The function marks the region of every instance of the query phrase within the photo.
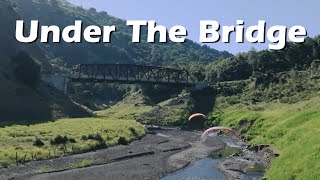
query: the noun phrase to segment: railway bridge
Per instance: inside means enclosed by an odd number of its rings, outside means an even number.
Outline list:
[[[128,64],[80,64],[73,67],[71,76],[69,78],[71,82],[83,82],[106,83],[112,83],[135,84],[156,84],[167,85],[190,86],[196,86],[198,81],[197,81],[196,77],[191,74],[187,70],[183,70],[172,68],[162,67],[142,65]]]
[[[206,87],[207,85],[198,81],[197,78],[186,70],[164,67],[130,64],[79,64],[72,67],[71,71],[71,75],[49,74],[42,74],[42,80],[62,91],[66,94],[67,90],[68,83],[76,82],[81,83],[111,83],[132,84],[136,84],[165,85],[189,87],[199,89]]]

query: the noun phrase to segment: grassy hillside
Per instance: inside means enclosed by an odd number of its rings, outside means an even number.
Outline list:
[[[91,25],[105,26],[106,25],[116,25],[118,31],[112,34],[111,44],[99,43],[88,43],[84,41],[81,43],[71,45],[67,43],[54,43],[42,44],[43,48],[49,50],[56,57],[61,57],[67,64],[86,63],[132,63],[164,65],[173,61],[184,61],[182,62],[198,61],[209,62],[214,60],[232,56],[227,52],[220,52],[206,46],[202,46],[189,40],[185,43],[180,44],[168,42],[169,43],[146,43],[145,38],[147,34],[144,29],[142,35],[143,43],[131,43],[131,28],[126,26],[125,20],[114,17],[106,12],[98,12],[93,8],[87,10],[73,5],[64,0],[12,0],[16,5],[16,9],[24,20],[29,21],[36,18],[43,25],[57,25],[61,28],[74,24],[74,20],[82,20],[84,27]]]
[[[1,118],[0,123],[5,121],[5,122],[24,119],[25,120],[39,120],[39,118],[43,118],[43,120],[47,120],[51,119],[52,114],[49,105],[44,98],[38,95],[34,90],[9,80],[7,78],[0,76],[1,85],[0,86],[0,94],[1,98],[0,107],[1,108],[0,115]]]
[[[189,94],[180,94],[178,97],[172,98],[159,103],[154,106],[148,111],[143,113],[139,116],[137,120],[140,122],[149,124],[166,125],[180,125],[184,124],[186,120],[186,115],[187,117],[190,110],[191,100],[191,99]]]
[[[55,90],[50,90],[43,88],[27,89],[17,82],[13,74],[13,69],[10,58],[18,53],[19,51],[24,50],[41,65],[41,72],[49,72],[66,73],[69,65],[81,63],[132,63],[161,65],[186,64],[194,61],[209,62],[222,58],[233,56],[226,52],[220,52],[206,46],[202,46],[189,40],[186,43],[178,44],[170,42],[166,43],[147,43],[144,41],[138,44],[131,42],[131,29],[125,25],[125,20],[114,17],[106,12],[98,12],[94,9],[85,9],[75,6],[64,0],[2,0],[0,3],[0,24],[2,28],[0,30],[0,77],[6,79],[0,86],[0,97],[4,99],[0,104],[6,111],[0,113],[1,121],[8,120],[45,120],[63,117],[73,117],[72,108],[80,109],[67,98],[67,101],[63,101],[61,96],[57,97],[50,96],[50,93],[56,94]],[[84,42],[70,45],[69,43],[48,43],[44,44],[39,42],[26,44],[18,42],[15,37],[15,21],[21,19],[25,20],[26,26],[25,31],[27,36],[29,31],[30,20],[38,19],[41,25],[58,25],[61,29],[69,25],[73,24],[75,20],[82,20],[84,26],[93,25],[103,26],[106,25],[116,25],[118,30],[112,37],[112,43],[108,44],[102,43],[88,43]],[[70,95],[76,100],[87,105],[93,109],[98,109],[109,105],[108,101],[119,101],[122,97],[124,88],[104,85],[86,86],[82,84],[77,84],[76,93]],[[26,91],[24,95],[15,94],[17,88],[20,91]],[[143,30],[142,36],[144,40],[147,32]],[[31,112],[28,116],[23,114],[27,114],[24,112]],[[56,98],[60,102],[53,102]],[[15,113],[18,109],[22,113]],[[69,105],[63,107],[64,103]],[[92,96],[86,96],[92,94]]]
[[[139,92],[134,92],[127,95],[124,99],[113,106],[105,110],[97,111],[95,113],[97,116],[110,118],[125,119],[134,119],[138,118],[141,114],[148,111],[152,109],[152,103],[148,98],[143,95],[141,91],[137,91]]]
[[[0,99],[1,97],[0,106],[1,109],[0,114],[0,126],[7,124],[29,124],[33,122],[53,120],[54,119],[64,117],[87,117],[92,116],[91,111],[81,106],[53,88],[46,85],[42,83],[36,90],[34,89],[0,75]]]
[[[42,68],[42,72],[51,72],[52,68],[48,60],[54,56],[38,43],[25,44],[17,42],[15,38],[15,22],[17,19],[21,19],[21,15],[18,13],[13,1],[5,0],[0,2],[0,23],[1,27],[0,32],[0,82],[1,80],[0,89],[0,109],[1,107],[0,116],[0,125],[10,123],[30,123],[38,120],[43,121],[50,120],[61,117],[86,117],[91,115],[91,113],[57,91],[43,84],[38,87],[32,88],[25,85],[18,81],[14,73],[14,66],[10,58],[22,50],[26,52],[40,64]]]
[[[14,7],[11,1],[7,0],[2,0],[4,1],[0,1],[0,27],[1,25],[0,34],[0,40],[1,38],[0,45],[0,72],[5,74],[11,75],[10,57],[16,55],[19,51],[23,50],[29,53],[33,57],[37,59],[41,63],[43,70],[48,71],[52,70],[48,60],[53,57],[51,53],[45,50],[40,44],[36,43],[30,43],[26,44],[18,42],[15,37],[15,24],[16,20],[21,19],[21,16]],[[28,29],[25,30],[28,31]]]
[[[165,100],[158,103],[154,103],[151,99],[144,95],[142,91],[132,93],[128,94],[123,100],[107,109],[95,112],[96,115],[101,117],[123,119],[134,119],[142,123],[147,124],[170,125],[181,125],[185,119],[185,113],[189,111],[190,100],[190,96],[187,94],[182,94],[177,97]],[[180,120],[184,119],[183,121]]]
[[[251,140],[250,143],[257,144],[270,144],[274,146],[274,148],[280,152],[280,157],[279,157],[273,161],[271,169],[267,172],[266,177],[269,179],[320,179],[320,166],[319,162],[320,158],[320,138],[318,135],[320,132],[320,97],[315,97],[311,99],[291,104],[277,102],[265,103],[260,103],[254,106],[259,106],[259,109],[253,110],[253,107],[239,104],[227,108],[221,116],[221,124],[227,126],[242,130],[244,136]],[[250,122],[252,126],[248,129],[243,127],[244,122]]]
[[[320,179],[319,167],[320,140],[318,135],[320,131],[320,110],[320,99],[319,97],[320,93],[319,78],[315,78],[310,71],[306,71],[298,75],[287,78],[285,82],[279,83],[269,83],[269,85],[259,85],[258,79],[254,79],[245,81],[235,81],[223,86],[224,88],[229,87],[229,90],[221,89],[216,101],[216,106],[223,111],[215,111],[210,114],[209,119],[212,126],[218,124],[231,127],[237,130],[252,144],[270,144],[274,150],[280,153],[280,156],[273,160],[271,168],[266,174],[267,179]]]

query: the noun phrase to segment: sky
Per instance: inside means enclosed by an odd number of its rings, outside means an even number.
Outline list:
[[[256,25],[259,20],[265,20],[267,24],[267,30],[269,26],[282,25],[289,27],[296,25],[304,26],[307,30],[308,36],[313,37],[320,34],[320,1],[314,0],[306,0],[302,1],[294,0],[218,0],[155,0],[68,0],[76,5],[82,6],[85,8],[95,7],[98,11],[105,11],[114,16],[127,20],[155,20],[158,25],[165,25],[169,30],[172,26],[179,25],[185,26],[188,31],[188,38],[199,43],[199,28],[201,20],[214,20],[219,22],[221,26],[236,26],[236,20],[244,20],[246,27]],[[268,48],[268,41],[265,43],[254,44],[247,42],[240,44],[235,42],[235,35],[231,35],[231,43],[223,43],[222,42],[206,44],[218,50],[225,50],[235,54],[241,52],[245,52],[249,50],[253,47],[259,50]]]

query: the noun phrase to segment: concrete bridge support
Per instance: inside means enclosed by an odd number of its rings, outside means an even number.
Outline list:
[[[53,74],[42,74],[41,77],[42,81],[53,87],[62,92],[65,94],[67,94],[68,90],[69,77],[67,75]]]

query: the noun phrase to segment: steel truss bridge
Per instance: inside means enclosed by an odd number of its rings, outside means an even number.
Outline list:
[[[105,83],[116,83],[131,84],[136,83],[138,84],[167,85],[196,86],[198,80],[186,70],[182,70],[178,69],[162,67],[142,65],[126,64],[80,64],[73,67],[71,76],[69,78],[71,82],[82,82]]]

